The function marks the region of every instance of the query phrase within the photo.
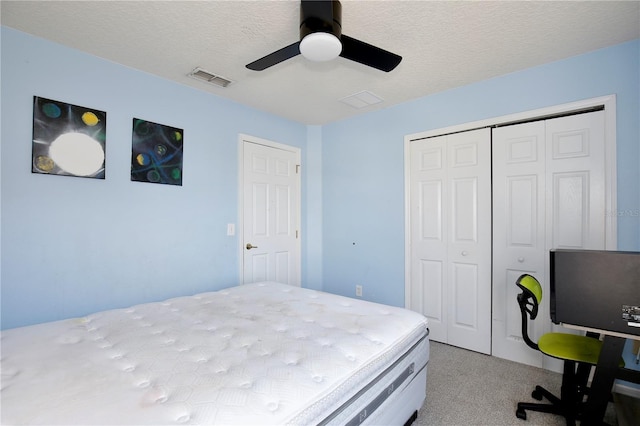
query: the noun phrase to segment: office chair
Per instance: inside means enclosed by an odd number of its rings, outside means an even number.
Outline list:
[[[516,416],[521,419],[526,420],[526,410],[536,411],[557,414],[565,417],[567,425],[575,425],[575,421],[579,420],[584,396],[587,391],[587,382],[591,367],[597,364],[602,344],[600,340],[594,337],[555,332],[543,334],[536,344],[529,338],[527,315],[532,321],[536,318],[542,298],[542,288],[537,279],[528,274],[523,274],[517,280],[515,284],[523,290],[517,297],[522,317],[522,337],[528,346],[547,355],[564,361],[561,390],[561,394],[559,398],[540,386],[536,386],[532,394],[533,398],[539,400],[546,398],[551,404],[532,403],[518,402]]]

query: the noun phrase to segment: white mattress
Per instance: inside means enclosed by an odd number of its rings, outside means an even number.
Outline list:
[[[1,335],[2,374],[1,391],[2,424],[244,424],[248,425],[317,424],[347,402],[409,349],[422,339],[428,358],[427,323],[423,316],[407,310],[270,282],[238,286],[225,290],[93,314],[86,317],[6,330]]]

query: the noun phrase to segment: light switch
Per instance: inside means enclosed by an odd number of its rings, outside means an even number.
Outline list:
[[[227,225],[227,236],[234,236],[235,234],[235,225],[234,223],[230,223],[228,224]]]

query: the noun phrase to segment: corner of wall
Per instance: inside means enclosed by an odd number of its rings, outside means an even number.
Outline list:
[[[307,147],[302,166],[303,176],[303,202],[305,212],[303,220],[303,245],[304,249],[303,260],[306,264],[306,273],[303,279],[303,287],[319,290],[323,290],[323,283],[322,266],[323,262],[322,227],[323,208],[322,201],[322,127],[317,125],[307,125]]]

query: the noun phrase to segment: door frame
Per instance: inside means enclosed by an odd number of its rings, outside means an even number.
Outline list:
[[[239,284],[244,284],[244,211],[244,149],[245,143],[249,143],[258,144],[267,147],[291,152],[296,155],[296,163],[301,169],[301,149],[296,147],[241,133],[238,136],[238,189],[237,193],[238,201],[237,251],[238,255],[239,279]],[[302,285],[301,281],[302,273],[302,262],[301,243],[302,239],[301,224],[302,184],[301,173],[297,173],[298,183],[297,204],[293,209],[297,221],[298,235],[296,242],[297,259],[298,265],[297,271],[298,271],[297,281]]]
[[[616,134],[616,94],[604,96],[517,113],[492,118],[406,135],[404,139],[405,237],[405,307],[409,308],[411,299],[411,229],[410,204],[411,200],[410,159],[410,143],[415,140],[455,133],[481,128],[555,117],[556,116],[582,112],[594,108],[603,107],[605,115],[605,186],[606,196],[605,205],[607,210],[605,229],[605,247],[608,251],[617,249],[617,221],[614,212],[617,205]]]

